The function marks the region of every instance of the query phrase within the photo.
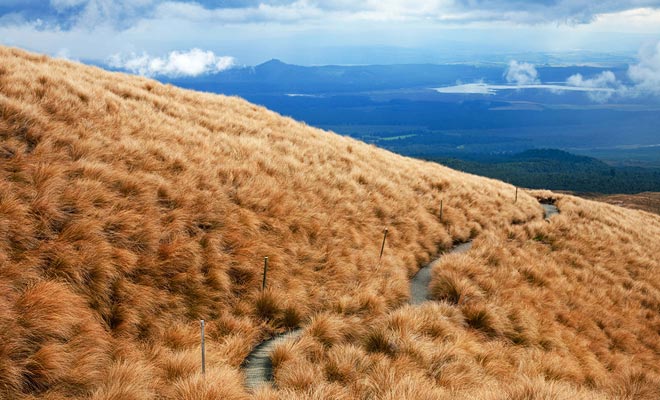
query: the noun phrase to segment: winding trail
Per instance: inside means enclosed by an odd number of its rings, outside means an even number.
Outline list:
[[[428,300],[429,286],[431,279],[431,270],[434,263],[441,259],[441,256],[420,269],[410,282],[410,289],[411,295],[410,304],[416,305],[424,302]],[[470,241],[454,246],[449,253],[466,253],[472,246],[472,242]]]
[[[272,338],[261,343],[255,347],[246,359],[243,365],[246,377],[245,383],[248,388],[253,389],[265,384],[271,382],[273,378],[272,363],[270,356],[274,347],[291,339],[295,339],[299,337],[304,329],[298,328]]]
[[[303,331],[303,328],[297,328],[269,339],[257,345],[247,357],[242,366],[246,376],[246,388],[253,389],[272,383],[273,377],[272,362],[270,357],[273,350],[276,346],[289,340],[299,338]],[[445,254],[458,253],[466,253],[472,246],[472,241],[468,241],[454,246],[448,253],[443,253],[437,258],[420,269],[410,282],[410,289],[411,297],[409,301],[410,304],[417,305],[429,300],[428,299],[432,265],[442,258]],[[544,210],[544,218],[548,220],[553,216],[560,212],[554,204],[541,204]]]
[[[547,220],[548,220],[553,216],[559,214],[559,211],[557,207],[553,204],[548,204],[540,203],[544,210],[545,218]]]
[[[277,345],[285,342],[291,339],[297,339],[303,332],[302,327],[294,330],[281,334],[263,342],[256,346],[246,359],[242,366],[244,369],[246,377],[245,383],[247,388],[251,389],[255,389],[263,385],[269,384],[273,380],[272,362],[270,357],[273,350]],[[428,289],[431,278],[431,266],[442,257],[442,255],[420,269],[410,282],[410,286],[411,298],[409,303],[414,305],[422,303],[428,300]],[[454,246],[449,253],[463,253],[468,251],[472,245],[471,241]]]

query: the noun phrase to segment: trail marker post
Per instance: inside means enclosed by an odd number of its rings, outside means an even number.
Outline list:
[[[202,374],[205,375],[205,322],[204,320],[200,320],[201,330],[201,366]]]
[[[266,284],[267,275],[268,263],[268,257],[264,257],[264,268],[263,275],[262,290],[265,290]]]
[[[384,248],[386,240],[386,239],[388,232],[388,228],[385,228],[384,232],[384,236],[381,248],[379,259],[379,262],[382,258],[383,252],[384,252]]]
[[[443,200],[441,200],[440,205],[440,221],[444,220],[443,219]]]

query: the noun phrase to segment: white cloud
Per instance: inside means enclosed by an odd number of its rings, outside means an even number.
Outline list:
[[[639,63],[630,66],[628,70],[628,75],[630,79],[634,84],[634,91],[638,94],[642,95],[646,94],[655,95],[660,95],[660,40],[657,43],[643,47],[639,54]]]
[[[588,24],[611,15],[639,10],[657,11],[660,6],[660,0],[601,0],[597,1],[579,0],[529,1],[517,0],[427,0],[423,2],[408,0],[222,0],[49,0],[50,7],[59,13],[60,20],[67,19],[71,26],[91,27],[100,22],[116,24],[122,29],[126,29],[134,22],[140,19],[148,19],[154,16],[199,20],[209,19],[219,23],[259,23],[263,22],[296,23],[333,19],[337,21],[356,20],[367,21],[433,21],[446,23],[499,22],[522,24],[554,23],[570,25]]]
[[[399,56],[382,53],[371,62],[367,56],[344,56],[327,48],[387,47],[417,50],[418,56],[406,58],[405,62],[445,62],[454,51],[458,55],[450,61],[470,61],[482,54],[520,54],[539,51],[556,53],[581,49],[627,56],[647,38],[660,32],[660,0],[552,0],[536,1],[514,0],[432,0],[414,2],[409,0],[81,0],[0,0],[0,43],[52,54],[64,47],[69,48],[72,57],[92,61],[105,61],[110,54],[164,54],[175,49],[202,48],[221,48],[244,63],[253,64],[275,57],[294,63],[312,64],[329,63],[398,63]]]
[[[63,28],[68,30],[77,27],[81,27],[89,30],[93,30],[100,25],[106,25],[121,29],[128,29],[137,21],[150,17],[153,8],[160,0],[50,0],[49,4],[56,13],[50,17],[55,17],[58,22],[56,25],[58,29]]]
[[[153,57],[147,54],[137,55],[133,54],[127,57],[120,55],[113,55],[108,63],[113,67],[120,68],[145,76],[166,76],[170,77],[197,76],[205,74],[217,73],[231,68],[235,63],[234,58],[225,56],[217,56],[211,51],[205,51],[195,48],[186,52],[174,51],[170,52],[166,57]]]
[[[516,84],[517,85],[528,85],[533,84],[540,83],[539,75],[534,65],[529,63],[522,62],[520,63],[514,60],[509,62],[509,66],[504,75],[507,81],[507,82]]]
[[[284,22],[305,21],[318,18],[325,20],[334,17],[345,20],[394,21],[409,20],[446,22],[451,23],[492,22],[496,21],[525,24],[554,23],[572,25],[589,24],[604,16],[644,9],[652,12],[660,6],[660,0],[600,0],[596,2],[585,0],[532,1],[512,0],[427,0],[423,2],[407,0],[365,0],[359,1],[337,0],[286,0],[234,1],[232,6],[211,6],[207,1],[185,2],[171,0],[160,3],[156,8],[156,15],[169,16],[180,11],[184,11],[183,18],[204,19],[208,18],[227,22],[260,22],[267,21]]]
[[[328,12],[308,3],[308,1],[298,1],[288,4],[272,5],[261,3],[255,6],[247,7],[226,8],[208,9],[197,3],[165,2],[154,9],[154,17],[161,19],[183,19],[198,22],[204,21],[227,24],[259,23],[270,22],[291,24],[302,21],[319,21],[336,16],[332,11]]]
[[[617,79],[613,72],[607,71],[601,73],[592,78],[585,79],[581,74],[576,74],[568,78],[567,84],[578,87],[591,88],[611,88],[616,90],[609,92],[596,92],[589,94],[593,99],[599,101],[605,101],[615,94],[625,97],[633,97],[650,95],[653,96],[660,96],[660,41],[651,45],[644,46],[639,53],[639,62],[629,66],[627,73],[629,79],[632,85],[625,85]]]
[[[599,89],[613,89],[609,90],[592,91],[588,92],[589,97],[594,101],[599,102],[605,102],[611,98],[615,94],[625,90],[613,72],[609,71],[605,71],[591,78],[584,78],[580,73],[570,76],[567,80],[567,85],[584,88]]]
[[[578,87],[595,88],[604,88],[612,86],[618,86],[618,81],[616,77],[612,71],[606,71],[599,74],[592,78],[585,79],[580,73],[573,75],[567,79],[567,84]]]

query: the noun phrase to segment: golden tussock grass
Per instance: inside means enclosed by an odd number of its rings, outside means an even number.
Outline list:
[[[457,172],[439,165],[405,158],[342,136],[314,129],[238,99],[183,90],[148,80],[0,47],[0,398],[189,399],[428,398],[657,398],[660,289],[656,275],[660,222],[649,215],[565,197],[558,202],[563,214],[546,224],[535,198],[522,192],[514,205],[512,185]],[[279,346],[274,355],[276,388],[263,388],[250,395],[243,387],[240,365],[253,346],[266,337],[299,325],[305,329],[300,341]],[[409,277],[441,250],[475,237],[475,249],[467,256],[448,256],[435,265],[431,292],[440,301],[417,307],[407,307]],[[199,369],[199,318],[207,321],[207,375],[203,379]],[[267,290],[261,291],[263,256],[269,256]],[[390,228],[384,255],[379,263],[378,256],[384,227]],[[444,201],[444,220],[438,220],[440,200]]]
[[[660,394],[660,258],[660,219],[651,215],[569,197],[556,196],[561,213],[550,221],[536,220],[523,224],[513,224],[499,231],[483,231],[468,254],[449,254],[433,265],[430,293],[437,300],[417,307],[406,306],[373,319],[362,340],[340,343],[313,357],[327,371],[322,382],[340,381],[353,398],[506,399],[656,399]],[[548,192],[536,191],[535,196],[548,197]],[[283,389],[292,389],[282,380]],[[310,357],[304,352],[297,357]],[[305,334],[301,341],[311,339]]]

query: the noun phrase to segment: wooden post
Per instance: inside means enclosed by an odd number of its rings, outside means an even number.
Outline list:
[[[443,200],[441,200],[440,205],[440,221],[444,220],[443,219]]]
[[[264,268],[263,275],[262,290],[265,290],[266,284],[267,275],[268,263],[268,257],[264,257]]]
[[[518,195],[518,188],[516,185],[515,192],[515,199],[514,203],[517,203]]]
[[[379,262],[382,257],[384,251],[384,247],[385,245],[386,239],[388,232],[388,228],[385,228],[383,241],[382,244],[379,258]]]
[[[206,321],[202,320],[200,321],[201,327],[201,366],[202,374],[205,375],[205,322]]]

